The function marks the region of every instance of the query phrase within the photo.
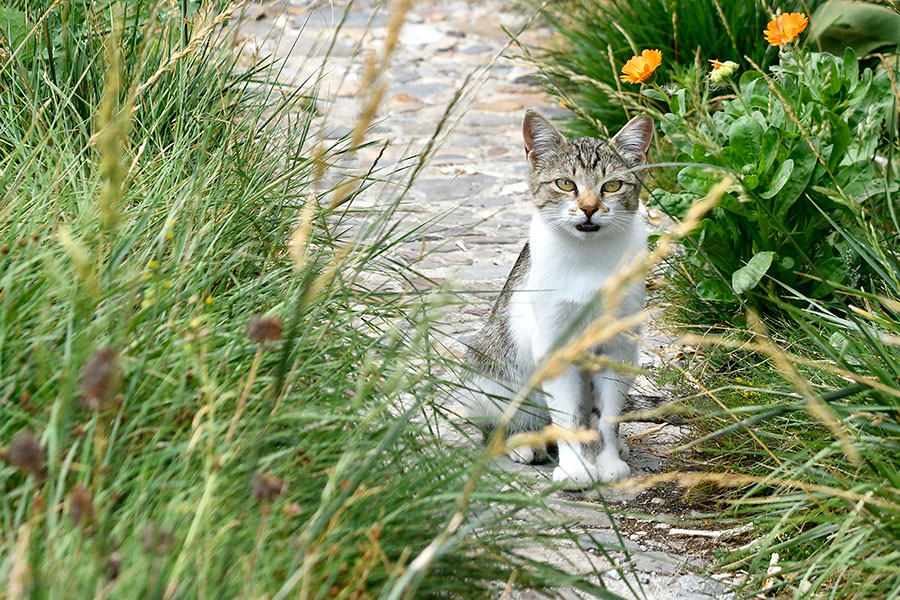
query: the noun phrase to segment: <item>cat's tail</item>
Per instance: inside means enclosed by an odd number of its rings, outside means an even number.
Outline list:
[[[683,410],[680,405],[671,404],[674,398],[666,396],[659,396],[640,394],[628,394],[625,399],[622,410],[623,415],[628,415],[627,421],[639,421],[661,423],[681,424],[685,421],[682,416]]]

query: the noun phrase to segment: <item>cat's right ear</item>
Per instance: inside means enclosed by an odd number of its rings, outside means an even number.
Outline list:
[[[523,123],[523,134],[526,156],[533,167],[541,155],[549,151],[555,150],[564,146],[566,142],[564,138],[543,115],[534,110],[530,109],[526,111]]]

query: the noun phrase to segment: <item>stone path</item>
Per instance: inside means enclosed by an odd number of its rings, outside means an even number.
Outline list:
[[[391,139],[380,163],[397,165],[418,153],[426,144],[466,78],[475,73],[475,82],[446,121],[452,128],[416,179],[397,215],[408,226],[443,216],[397,252],[395,258],[413,266],[423,277],[391,285],[424,291],[445,283],[460,291],[459,303],[450,306],[443,326],[448,353],[461,354],[464,343],[480,326],[525,241],[532,206],[525,181],[528,167],[522,151],[521,122],[524,108],[533,107],[554,120],[567,114],[536,86],[532,68],[501,55],[509,39],[502,26],[515,31],[529,19],[522,3],[500,1],[420,0],[409,12],[387,77],[388,85],[377,124],[367,139]],[[318,69],[346,2],[297,1],[249,6],[242,32],[265,53],[285,60],[284,80],[296,82],[322,74],[319,108],[327,125],[325,137],[334,141],[351,132],[360,111],[359,89],[364,63],[359,50],[380,49],[386,35],[387,9],[373,14],[374,0],[354,3],[323,71]],[[601,574],[608,587],[616,593],[658,600],[705,600],[727,596],[725,583],[691,573],[706,564],[711,544],[670,535],[673,524],[632,517],[617,520],[629,553],[614,553],[612,565],[597,551],[598,545],[619,547],[619,540],[604,511],[581,495],[559,493],[556,509],[580,519],[579,541],[554,549],[532,548],[533,556],[587,576]],[[639,423],[622,427],[633,449],[629,461],[635,475],[666,471],[665,451],[679,441],[687,430],[672,425]],[[636,494],[604,492],[605,501],[618,511],[650,514],[676,521],[692,512],[677,490],[662,488]],[[659,360],[655,350],[665,350],[668,339],[651,325],[648,346],[642,354],[642,364],[652,368]],[[502,466],[537,477],[523,479],[523,485],[540,485],[552,468],[519,465],[507,460]],[[379,145],[359,151],[346,166],[354,169],[369,165],[382,150]],[[551,32],[535,26],[519,36],[520,42],[533,47],[546,42]],[[371,206],[380,201],[376,187],[355,201],[358,206]],[[644,378],[641,392],[660,393]],[[558,598],[580,598],[572,591],[561,590]],[[512,597],[535,599],[540,596],[523,593]],[[627,575],[624,582],[616,566]]]

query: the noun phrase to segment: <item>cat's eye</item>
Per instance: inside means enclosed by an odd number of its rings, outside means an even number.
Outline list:
[[[602,192],[612,193],[617,191],[621,189],[623,182],[619,180],[612,180],[604,183],[602,187]]]
[[[555,183],[559,189],[566,192],[571,192],[576,188],[575,183],[568,179],[560,178],[561,179],[556,179]]]

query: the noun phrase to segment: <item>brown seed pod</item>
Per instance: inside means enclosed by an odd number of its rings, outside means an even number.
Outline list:
[[[76,525],[83,521],[87,522],[93,517],[94,511],[93,500],[91,494],[87,491],[83,485],[79,483],[74,486],[70,498],[69,514],[73,521]]]
[[[256,499],[262,501],[268,501],[280,495],[284,490],[285,484],[282,479],[257,471],[253,476],[251,483],[251,491]]]
[[[9,463],[25,474],[31,474],[41,480],[46,474],[46,470],[43,453],[38,438],[30,431],[22,430],[13,438],[7,453],[7,459]]]
[[[117,350],[110,346],[106,346],[93,353],[84,364],[81,381],[82,388],[85,398],[81,404],[95,411],[106,400],[116,395],[120,390],[122,383],[122,371]]]
[[[261,343],[268,341],[275,341],[281,338],[282,331],[282,319],[278,316],[273,316],[265,317],[261,315],[255,315],[250,319],[248,335],[254,342]]]

